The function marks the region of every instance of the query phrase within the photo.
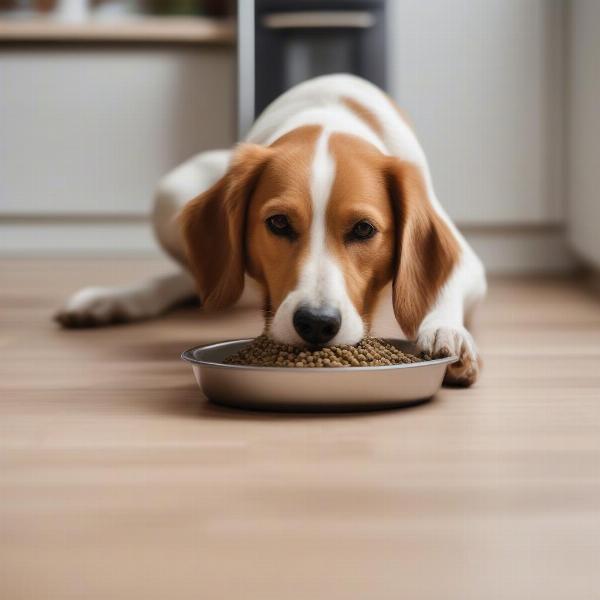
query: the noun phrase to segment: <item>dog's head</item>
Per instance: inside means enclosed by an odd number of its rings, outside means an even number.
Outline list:
[[[458,256],[458,245],[449,229],[430,205],[423,175],[419,167],[382,154],[375,147],[357,137],[341,133],[324,134],[320,126],[304,126],[285,135],[268,147],[245,144],[237,148],[227,173],[213,187],[189,203],[180,215],[191,269],[197,281],[199,295],[206,309],[225,307],[234,303],[242,294],[245,272],[260,283],[264,291],[271,336],[287,344],[356,344],[367,332],[380,290],[392,279],[395,316],[406,335],[413,336],[454,266]]]

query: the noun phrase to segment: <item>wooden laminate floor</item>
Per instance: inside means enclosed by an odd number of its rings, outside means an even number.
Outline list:
[[[568,279],[494,280],[476,330],[486,365],[480,384],[470,390],[444,389],[432,403],[410,409],[371,413],[316,416],[247,412],[210,406],[200,396],[188,367],[177,359],[181,350],[202,342],[258,333],[261,324],[257,311],[245,305],[229,314],[208,317],[189,307],[154,322],[86,331],[61,331],[48,320],[52,310],[67,293],[84,284],[126,281],[158,269],[150,260],[2,260],[0,268],[0,599],[280,599],[585,600],[600,597],[600,304],[585,288]],[[394,322],[384,314],[379,327],[390,332]]]

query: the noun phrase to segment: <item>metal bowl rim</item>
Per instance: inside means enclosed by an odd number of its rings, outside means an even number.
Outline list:
[[[181,359],[194,365],[207,366],[225,369],[234,369],[246,371],[263,371],[303,373],[320,372],[336,373],[343,372],[363,372],[381,370],[389,370],[409,368],[416,368],[442,364],[451,364],[459,360],[457,356],[453,356],[406,364],[376,366],[360,367],[320,367],[308,368],[286,367],[264,367],[249,365],[236,365],[197,359],[194,355],[195,352],[201,350],[208,350],[219,347],[224,347],[235,344],[246,343],[252,342],[254,338],[245,338],[241,339],[235,339],[193,347],[186,350],[181,354]],[[395,341],[405,342],[408,340],[402,340],[398,338],[382,338],[386,341],[392,342]]]

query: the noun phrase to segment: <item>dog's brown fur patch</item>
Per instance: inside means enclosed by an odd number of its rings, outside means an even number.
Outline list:
[[[343,104],[357,116],[375,132],[381,138],[383,134],[383,128],[381,123],[375,114],[369,109],[361,103],[354,99],[349,97],[343,97],[342,100]]]
[[[397,263],[393,286],[393,299],[395,315],[403,330],[410,337],[414,337],[420,324],[433,305],[439,292],[459,260],[460,248],[454,235],[448,226],[434,209],[428,195],[425,180],[421,170],[417,165],[394,158],[388,158],[386,172],[397,226],[396,245]]]
[[[385,181],[381,171],[383,156],[374,146],[353,135],[334,133],[330,139],[329,146],[336,163],[336,174],[327,209],[327,243],[342,268],[348,293],[356,309],[368,326],[381,291],[392,278],[395,247],[394,217]],[[370,240],[349,242],[346,237],[354,224],[365,219],[377,228],[378,233]]]
[[[274,156],[265,169],[251,199],[248,211],[246,249],[248,273],[263,286],[266,306],[270,312],[275,312],[289,292],[295,288],[301,266],[307,253],[312,212],[312,205],[310,193],[310,172],[316,141],[321,130],[320,126],[307,126],[292,131],[279,139],[271,146]],[[265,228],[265,220],[277,214],[286,214],[298,236],[294,241],[275,236]]]

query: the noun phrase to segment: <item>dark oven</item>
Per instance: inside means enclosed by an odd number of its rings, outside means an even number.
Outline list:
[[[252,121],[268,104],[285,90],[302,81],[323,74],[342,72],[357,74],[384,88],[386,84],[385,45],[385,0],[302,0],[238,0],[239,43],[239,80],[240,134],[246,132]]]

